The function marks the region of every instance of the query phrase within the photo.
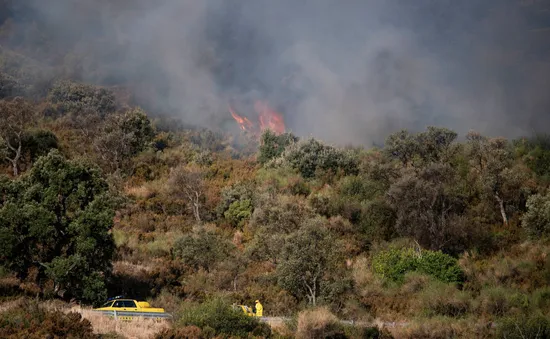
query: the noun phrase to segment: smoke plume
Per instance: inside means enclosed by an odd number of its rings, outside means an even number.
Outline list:
[[[71,76],[100,84],[129,86],[135,94],[135,99],[152,112],[166,112],[179,115],[186,122],[208,127],[234,124],[226,105],[231,101],[243,103],[264,100],[284,115],[287,127],[299,136],[311,135],[335,143],[381,143],[387,134],[403,128],[418,132],[430,124],[447,127],[463,134],[471,128],[486,134],[514,137],[540,131],[550,123],[550,96],[546,93],[550,83],[550,2],[546,0],[439,0],[352,0],[340,1],[318,0],[233,0],[100,0],[19,0],[12,3],[11,17],[18,36],[28,44],[46,41],[50,48],[47,58],[34,55],[52,65],[63,63],[73,65]]]

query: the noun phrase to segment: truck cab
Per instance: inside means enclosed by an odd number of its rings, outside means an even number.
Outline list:
[[[139,301],[132,299],[120,299],[116,297],[106,302],[99,308],[95,309],[97,311],[111,311],[134,312],[161,313],[166,311],[162,308],[154,308],[147,302],[143,301]]]

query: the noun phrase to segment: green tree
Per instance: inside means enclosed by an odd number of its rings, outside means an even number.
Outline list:
[[[465,234],[461,218],[466,208],[466,202],[461,194],[455,190],[456,182],[456,171],[448,165],[438,164],[433,164],[419,171],[409,171],[404,173],[402,177],[391,186],[386,196],[387,201],[396,213],[396,230],[400,235],[412,237],[422,246],[434,250],[441,249],[447,251],[451,249],[456,245],[465,244]]]
[[[471,132],[467,134],[468,155],[472,169],[472,174],[475,181],[485,194],[489,196],[496,202],[504,224],[508,224],[509,214],[510,209],[516,208],[522,200],[524,196],[530,193],[531,189],[528,184],[530,174],[522,169],[523,168],[515,163],[510,143],[505,138],[487,138],[475,132]]]
[[[529,197],[526,204],[527,210],[522,217],[522,225],[526,230],[528,232],[529,236],[536,239],[542,236],[546,236],[550,234],[550,192],[545,195],[539,194],[535,194]]]
[[[105,279],[109,274],[115,247],[110,231],[113,225],[115,199],[108,189],[108,185],[97,169],[79,162],[68,161],[56,150],[52,150],[48,155],[40,158],[27,175],[16,181],[2,180],[0,190],[3,194],[0,203],[0,259],[22,279],[26,279],[31,269],[37,270],[36,283],[43,288],[48,280],[53,282],[55,292],[61,295],[73,296],[86,301],[96,301],[106,298]]]
[[[25,131],[35,123],[35,112],[29,103],[18,97],[10,101],[0,100],[0,138],[2,142],[0,145],[3,149],[0,153],[4,155],[4,158],[10,162],[12,166],[14,176],[18,176],[20,163],[24,154],[23,151],[24,135]]]
[[[17,79],[5,73],[0,72],[0,99],[8,98],[16,96],[23,95],[26,89]]]
[[[308,302],[315,306],[320,298],[328,296],[332,287],[339,280],[343,280],[343,276],[338,274],[338,263],[342,262],[341,253],[329,231],[324,226],[324,218],[316,218],[310,220],[298,231],[290,235],[282,251],[282,257],[277,267],[278,284],[299,299],[307,298]]]
[[[39,157],[47,155],[51,149],[56,149],[59,147],[58,143],[58,139],[56,135],[52,132],[48,130],[36,129],[38,130],[31,130],[24,134],[23,139],[23,147],[24,151],[28,156],[30,161],[32,162],[36,161]]]
[[[285,133],[278,135],[269,129],[268,129],[263,132],[261,136],[260,145],[258,151],[258,162],[263,165],[272,159],[276,158],[281,155],[287,146],[298,141],[298,138],[290,133]]]
[[[150,121],[143,110],[136,108],[121,114],[113,114],[108,117],[94,143],[97,152],[105,167],[113,171],[126,168],[132,157],[143,151],[152,142],[155,132]]]
[[[49,100],[52,104],[56,115],[74,114],[79,115],[83,115],[96,114],[103,118],[107,115],[114,112],[116,108],[114,93],[104,88],[63,80],[55,83],[48,96]]]
[[[223,260],[230,254],[234,245],[215,233],[205,230],[202,228],[194,234],[187,234],[176,240],[173,249],[173,253],[174,257],[182,260],[184,264],[196,270],[201,268],[207,271],[211,270],[215,264]]]
[[[238,201],[245,200],[253,201],[253,190],[254,188],[252,182],[238,182],[238,183],[222,188],[220,195],[220,202],[216,208],[218,216],[222,217],[232,204]]]
[[[204,204],[206,187],[204,180],[205,173],[199,168],[194,167],[188,168],[181,166],[180,167],[172,169],[168,181],[169,191],[173,196],[187,200],[194,217],[197,222],[202,222],[201,213],[201,209]]]
[[[253,208],[250,199],[244,199],[246,200],[241,200],[233,202],[228,209],[224,214],[225,218],[235,227],[243,227],[245,222],[249,219],[252,213]]]
[[[439,162],[444,163],[450,161],[456,153],[458,149],[457,144],[454,143],[457,137],[457,133],[449,129],[431,126],[428,126],[426,131],[414,135],[404,130],[398,132],[390,135],[386,140],[386,144],[384,148],[384,153],[391,158],[399,159],[405,167],[411,165],[419,167],[434,162]]]
[[[351,151],[338,149],[332,146],[324,144],[316,139],[310,138],[310,139],[290,144],[285,150],[275,165],[286,165],[299,171],[302,176],[307,179],[315,177],[318,171],[328,172],[334,174],[341,172],[345,175],[352,175],[358,173],[358,159]]]

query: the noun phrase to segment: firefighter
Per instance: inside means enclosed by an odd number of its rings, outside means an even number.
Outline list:
[[[256,300],[255,303],[255,316],[260,317],[264,316],[263,315],[263,307],[259,300]]]

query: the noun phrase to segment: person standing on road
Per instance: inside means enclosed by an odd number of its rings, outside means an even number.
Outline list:
[[[259,300],[256,300],[255,303],[255,315],[258,317],[262,317],[263,315],[263,307]]]

